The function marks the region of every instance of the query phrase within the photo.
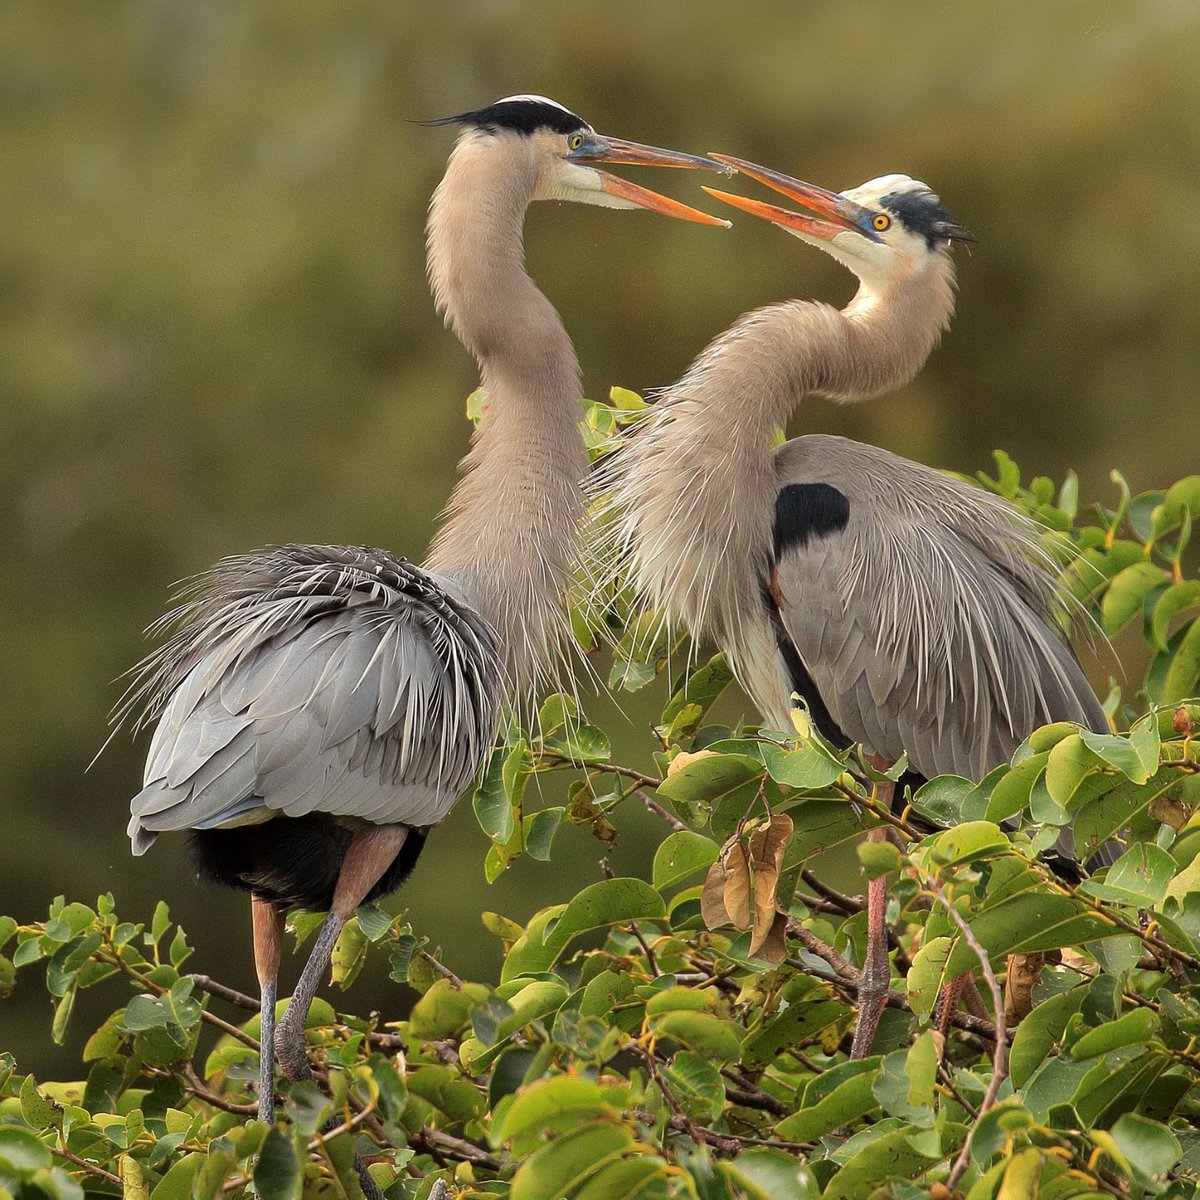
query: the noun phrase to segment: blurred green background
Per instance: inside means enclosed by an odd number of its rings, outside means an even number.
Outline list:
[[[903,394],[852,411],[810,404],[794,428],[836,430],[941,466],[972,472],[1003,445],[1028,472],[1080,471],[1083,497],[1109,497],[1108,469],[1118,465],[1139,491],[1200,467],[1200,121],[1200,10],[1193,0],[935,4],[481,0],[402,0],[331,5],[301,0],[110,0],[102,4],[11,1],[0,7],[0,628],[6,663],[0,693],[0,911],[30,919],[59,891],[83,900],[112,889],[125,918],[146,917],[162,895],[194,937],[197,967],[245,989],[253,985],[245,899],[196,888],[176,838],[134,863],[123,830],[144,747],[121,735],[90,770],[121,675],[146,649],[140,630],[162,610],[172,583],[228,553],[288,540],[370,543],[421,556],[467,440],[462,401],[474,382],[473,364],[435,317],[423,278],[423,218],[454,133],[411,125],[525,90],[553,95],[604,131],[679,149],[736,153],[838,189],[893,170],[926,179],[981,242],[959,258],[961,317],[925,371]],[[853,284],[835,263],[747,217],[728,234],[640,215],[544,204],[528,220],[529,265],[575,335],[589,393],[665,385],[740,311],[790,295],[848,300]],[[462,976],[494,971],[499,950],[476,916],[489,907],[520,919],[593,877],[602,847],[577,828],[561,832],[553,866],[523,861],[489,890],[481,875],[485,839],[460,805],[401,900]],[[50,1010],[38,980],[26,978],[4,1010],[3,1042],[29,1071],[67,1071],[92,1023],[83,1003],[64,1052],[48,1045]],[[643,869],[658,831],[630,810],[613,861],[618,871]],[[594,714],[645,757],[644,723],[664,697],[655,688],[621,720],[599,701]],[[396,1013],[407,1000],[376,969],[355,1004]],[[697,177],[655,175],[647,182],[702,204]]]

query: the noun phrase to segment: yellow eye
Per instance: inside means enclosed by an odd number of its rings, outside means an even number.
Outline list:
[[[568,148],[573,151],[579,149],[582,145],[584,140],[582,134],[578,133],[575,133],[568,138]]]
[[[872,225],[875,230],[881,232],[887,230],[891,224],[891,219],[886,214],[880,213],[873,217],[872,221]]]

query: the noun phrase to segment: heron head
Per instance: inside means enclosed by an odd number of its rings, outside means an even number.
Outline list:
[[[885,175],[837,194],[760,166],[723,155],[712,156],[811,210],[802,214],[745,197],[704,189],[715,197],[762,218],[832,255],[874,290],[884,291],[900,280],[918,275],[932,262],[940,261],[952,243],[977,240],[940,205],[939,198],[927,185],[902,174]]]
[[[459,124],[474,138],[488,139],[493,147],[532,174],[532,199],[572,201],[620,209],[642,208],[679,219],[728,228],[729,223],[603,171],[597,164],[629,164],[732,172],[732,168],[705,158],[645,145],[597,133],[586,121],[551,99],[534,95],[519,95],[503,98],[484,108],[428,124]]]

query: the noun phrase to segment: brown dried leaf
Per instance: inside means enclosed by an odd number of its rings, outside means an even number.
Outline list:
[[[786,942],[787,914],[777,911],[764,939],[757,949],[752,949],[750,953],[765,961],[775,964],[781,962],[786,954]]]
[[[784,814],[775,814],[752,834],[750,840],[750,859],[754,874],[754,930],[749,949],[750,956],[759,955],[771,932],[776,915],[777,901],[776,897],[780,869],[793,829],[792,819]]]
[[[723,897],[726,874],[722,859],[718,858],[709,869],[701,895],[701,913],[706,926],[710,930],[719,928],[729,923],[729,916],[726,910]]]
[[[1014,1026],[1031,1013],[1033,1006],[1032,991],[1039,977],[1046,958],[1044,953],[1010,955],[1007,961],[1005,995],[1005,1017],[1010,1026]]]
[[[725,874],[723,893],[723,902],[730,921],[737,929],[749,930],[752,924],[751,907],[751,878],[747,853],[740,841],[735,838],[728,842],[722,852]]]
[[[684,768],[691,763],[710,756],[715,756],[716,752],[709,750],[700,750],[695,752],[679,752],[668,764],[666,774],[668,778]]]
[[[1169,792],[1157,796],[1151,801],[1147,811],[1154,820],[1168,825],[1178,832],[1187,823],[1192,813],[1177,797]]]

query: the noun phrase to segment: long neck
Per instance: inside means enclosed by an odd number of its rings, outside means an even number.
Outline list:
[[[541,681],[557,681],[570,633],[563,600],[572,583],[571,569],[583,503],[580,485],[587,464],[578,427],[581,390],[577,359],[557,312],[524,271],[523,219],[537,180],[533,158],[517,163],[496,153],[487,138],[469,134],[458,144],[433,199],[428,225],[428,270],[439,311],[480,364],[483,413],[426,566],[456,581],[468,599],[497,630],[515,702]]]
[[[775,502],[779,487],[773,452],[776,435],[805,395],[821,395],[844,401],[863,399],[902,385],[919,370],[947,325],[953,306],[953,277],[948,258],[940,254],[927,265],[927,273],[881,297],[863,288],[844,311],[821,303],[793,301],[748,313],[714,341],[656,407],[598,486],[615,518],[606,552],[649,603],[699,636],[707,634],[736,657],[750,657],[762,649],[751,647],[746,615],[758,613],[769,568]]]

